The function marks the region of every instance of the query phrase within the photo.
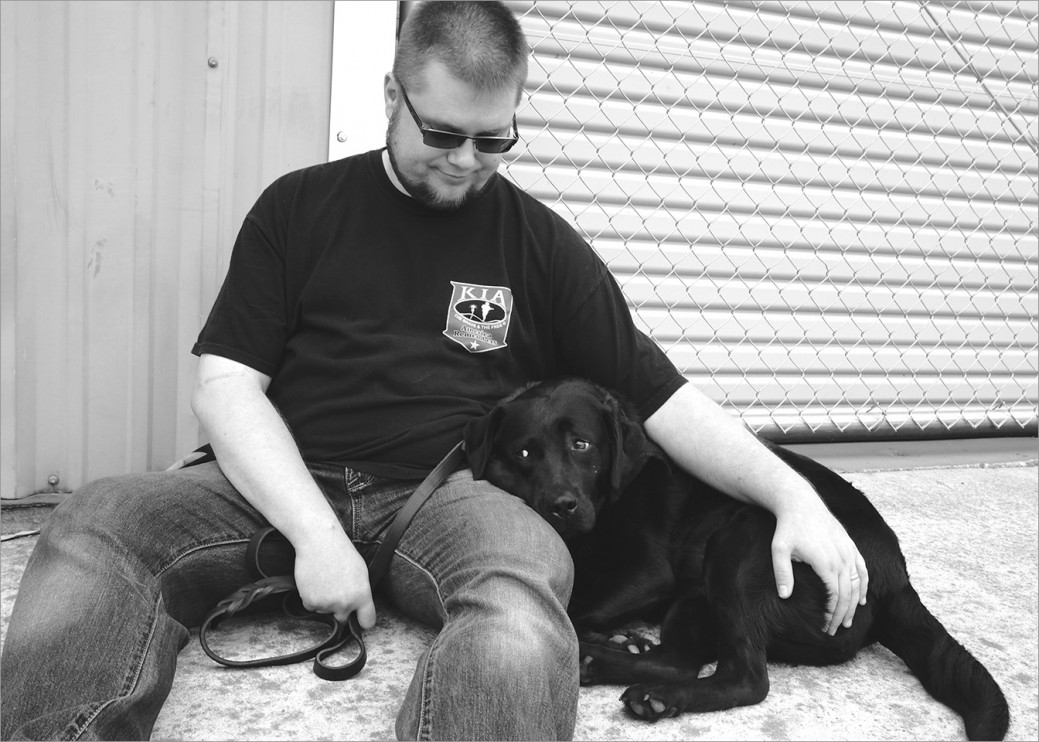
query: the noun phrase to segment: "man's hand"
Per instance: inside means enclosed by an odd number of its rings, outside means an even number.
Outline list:
[[[856,546],[807,481],[785,464],[732,416],[691,384],[684,384],[645,422],[647,434],[684,469],[738,500],[764,507],[777,516],[777,526],[772,546],[773,564],[777,588],[782,599],[788,597],[794,588],[792,559],[809,564],[822,579],[829,593],[825,631],[833,635],[841,624],[850,626],[857,605],[865,603],[868,581],[866,566]]]
[[[824,630],[832,636],[841,625],[851,627],[856,607],[866,603],[869,578],[865,563],[857,548],[842,526],[820,502],[808,512],[784,513],[777,516],[777,526],[772,545],[773,565],[778,592],[781,598],[788,598],[792,593],[794,582],[792,560],[807,563],[823,581],[829,595]]]
[[[192,408],[208,434],[223,473],[248,502],[293,544],[296,554],[294,576],[303,604],[309,610],[331,614],[344,622],[355,610],[361,627],[372,628],[376,620],[366,564],[347,537],[339,520],[308,470],[286,424],[266,395],[270,377],[236,361],[205,353],[199,361],[198,380],[192,399]]]
[[[294,574],[298,591],[306,609],[320,613],[331,613],[340,621],[346,621],[350,614],[356,611],[359,624],[365,629],[371,629],[376,623],[376,612],[372,596],[367,565],[340,527],[335,529],[339,533],[331,532],[309,535],[303,542],[293,544],[296,552]]]

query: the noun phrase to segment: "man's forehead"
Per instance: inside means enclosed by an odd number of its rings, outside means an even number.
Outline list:
[[[511,128],[513,117],[518,106],[518,91],[504,90],[483,90],[455,76],[439,60],[433,60],[418,71],[415,83],[407,88],[407,93],[413,104],[420,106],[417,111],[425,124],[438,129],[473,135],[497,135]]]

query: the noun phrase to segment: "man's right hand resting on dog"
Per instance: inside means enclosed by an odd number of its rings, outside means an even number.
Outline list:
[[[772,546],[773,565],[778,591],[782,598],[790,597],[794,584],[792,560],[801,561],[811,566],[824,582],[829,593],[826,631],[833,635],[841,625],[850,626],[857,606],[865,604],[868,585],[868,574],[863,558],[841,524],[835,519],[809,484],[774,455],[736,419],[691,384],[686,384],[673,394],[645,423],[647,434],[677,462],[690,472],[734,498],[765,507],[777,517],[777,527]]]

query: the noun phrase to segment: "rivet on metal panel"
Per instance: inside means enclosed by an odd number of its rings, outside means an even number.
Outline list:
[[[48,477],[48,484],[52,487],[56,487],[60,482],[60,478],[57,474],[53,474]]]
[[[336,138],[338,142],[343,143],[347,141],[347,136],[345,132],[340,131],[339,133],[338,131]]]
[[[207,63],[210,68],[217,68],[219,64],[218,58],[213,57],[209,57]]]

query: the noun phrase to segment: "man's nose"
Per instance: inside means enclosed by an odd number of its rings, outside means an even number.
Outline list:
[[[448,158],[451,163],[457,167],[462,168],[472,168],[476,163],[476,154],[475,143],[470,139],[466,139],[460,146],[450,151]]]

